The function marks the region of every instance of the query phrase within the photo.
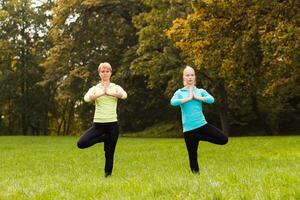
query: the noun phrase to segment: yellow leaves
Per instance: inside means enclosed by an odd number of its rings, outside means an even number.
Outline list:
[[[212,23],[209,21],[203,21],[202,26],[201,28],[208,32],[210,32],[208,31],[212,29]]]
[[[177,19],[173,21],[173,26],[169,29],[165,31],[165,34],[168,38],[173,40],[184,33],[181,32],[184,31],[183,26],[184,19]]]
[[[230,60],[228,59],[224,59],[222,63],[221,67],[219,71],[219,76],[224,78],[226,77],[235,70],[236,65]]]
[[[120,0],[85,0],[83,1],[82,1],[81,5],[90,7],[95,6],[97,6],[101,4],[103,5],[108,4],[120,3]]]
[[[11,63],[11,67],[12,71],[16,72],[17,68],[18,59],[20,59],[16,56],[12,59]]]
[[[32,55],[36,55],[36,47],[35,49],[34,47],[30,49],[30,51]]]
[[[197,26],[199,22],[197,18],[191,17],[187,18],[189,19],[184,19],[180,18],[173,21],[173,26],[168,30],[166,32],[167,37],[174,41],[176,46],[177,47],[181,49],[185,54],[189,55],[193,58],[195,59],[195,64],[198,65],[202,64],[203,60],[201,53],[203,49],[204,49],[211,45],[211,42],[207,39],[205,39],[197,33],[199,31]],[[204,26],[208,28],[211,25],[207,22]]]
[[[91,74],[87,71],[83,70],[82,69],[78,67],[74,67],[74,69],[69,72],[71,73],[69,73],[71,77],[78,77],[83,79],[87,79],[90,75]]]
[[[3,21],[9,17],[9,13],[8,12],[4,10],[0,10],[0,21]]]
[[[196,42],[195,41],[194,45],[193,45],[196,51],[200,51],[207,46],[211,45],[209,44],[211,43],[207,40],[201,40]]]
[[[263,91],[263,96],[267,96],[272,95],[278,91],[281,87],[285,87],[289,85],[293,86],[292,85],[291,82],[292,82],[290,78],[279,78],[281,79],[273,80],[273,82],[271,84],[267,85],[267,86]]]
[[[84,0],[83,2],[82,0],[82,5],[95,6],[102,4],[100,5],[106,5],[111,4],[109,5],[114,4],[121,3],[121,1],[119,0]]]
[[[203,63],[203,55],[198,55],[200,56],[196,56],[194,59],[194,62],[195,66],[201,66]]]
[[[9,49],[8,48],[9,44],[8,41],[1,39],[0,40],[0,50],[1,54],[3,54],[5,49],[5,51]]]
[[[82,2],[79,0],[61,0],[57,2],[56,5],[53,10],[54,11],[54,15],[53,22],[54,27],[59,26],[65,25],[64,24],[66,20],[70,15],[74,14],[74,9]]]

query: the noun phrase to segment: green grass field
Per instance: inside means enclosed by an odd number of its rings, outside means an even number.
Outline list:
[[[0,199],[100,199],[213,199],[268,199],[272,200],[279,199],[300,199],[300,136],[280,137],[253,137],[231,138],[226,146],[219,146],[204,142],[199,143],[199,150],[200,175],[192,175],[189,170],[187,153],[183,139],[153,139],[131,138],[120,138],[116,149],[114,170],[111,178],[104,178],[104,164],[103,143],[84,150],[77,149],[76,145],[77,137],[29,137],[19,136],[11,137],[1,136],[0,141]]]

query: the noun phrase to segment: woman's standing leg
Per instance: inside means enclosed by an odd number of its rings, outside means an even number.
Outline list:
[[[205,125],[197,129],[197,139],[203,141],[207,141],[216,144],[223,145],[227,143],[228,141],[228,137],[219,129],[209,124],[205,124]]]
[[[184,135],[185,142],[188,152],[189,157],[189,161],[190,167],[192,172],[196,174],[199,173],[198,158],[198,145],[199,143],[196,137],[195,132],[194,134],[191,130],[190,132],[185,132]]]
[[[112,172],[113,169],[114,155],[115,150],[119,134],[119,129],[117,121],[109,124],[107,130],[108,134],[108,138],[107,139],[104,143],[105,157],[105,177],[110,176]]]
[[[106,137],[106,136],[103,131],[103,127],[102,129],[100,125],[94,123],[89,129],[84,132],[84,133],[79,139],[77,143],[78,148],[82,149],[85,148],[89,147],[97,143],[105,141]]]

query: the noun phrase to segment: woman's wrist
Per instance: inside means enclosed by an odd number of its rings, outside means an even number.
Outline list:
[[[190,97],[188,98],[183,99],[182,98],[181,103],[185,103],[193,99],[194,98]]]
[[[105,93],[109,96],[112,96],[118,98],[122,98],[123,95],[119,93],[115,92],[117,93]]]
[[[94,101],[98,98],[102,96],[103,96],[104,93],[96,95],[93,95],[93,94],[89,96],[92,101]]]
[[[205,98],[204,100],[204,97],[199,97],[195,96],[195,99],[200,101],[204,102]]]

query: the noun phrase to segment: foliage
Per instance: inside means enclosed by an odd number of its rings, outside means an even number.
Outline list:
[[[197,85],[206,89],[216,98],[216,104],[205,107],[205,115],[209,122],[221,127],[225,133],[235,135],[245,130],[259,132],[264,129],[265,134],[277,134],[282,130],[295,133],[299,128],[300,115],[299,110],[299,73],[300,65],[299,36],[299,0],[265,1],[220,0],[216,1],[205,0],[118,0],[114,1],[104,0],[50,0],[39,3],[27,0],[0,0],[0,134],[31,134],[78,135],[92,123],[93,105],[83,102],[83,95],[90,87],[100,81],[96,70],[100,62],[112,63],[113,71],[112,81],[122,86],[128,93],[128,99],[119,101],[118,114],[122,132],[140,131],[157,123],[158,130],[161,124],[180,124],[179,109],[169,106],[169,100],[174,92],[182,86],[182,70],[185,65],[190,65],[196,69]]]
[[[171,138],[182,137],[182,128],[179,123],[169,122],[165,122],[163,123],[158,123],[152,126],[147,128],[142,131],[133,133],[128,133],[122,134],[122,136],[131,137],[140,137],[147,138],[145,137],[154,138]]]
[[[62,126],[67,128],[63,129],[62,134],[78,134],[78,130],[81,131],[83,127],[87,127],[87,121],[91,121],[92,116],[91,107],[87,107],[83,102],[83,94],[94,84],[99,80],[97,69],[100,62],[107,62],[111,63],[114,73],[125,63],[121,62],[125,53],[136,42],[135,29],[132,24],[131,17],[142,8],[139,4],[133,4],[127,1],[58,1],[54,10],[53,28],[49,31],[54,41],[54,46],[50,49],[49,56],[43,64],[46,70],[46,72],[43,84],[50,84],[54,85],[60,116],[54,119],[52,126],[57,127],[55,132],[60,132]],[[86,124],[80,129],[76,129],[75,115]]]
[[[217,97],[222,100],[220,110],[234,110],[235,120],[240,117],[244,118],[243,113],[248,116],[246,121],[251,122],[252,119],[260,123],[268,133],[276,133],[279,129],[274,125],[279,123],[278,115],[283,109],[283,105],[288,99],[288,95],[284,95],[284,91],[293,94],[300,89],[296,82],[299,78],[299,58],[293,57],[299,53],[299,38],[297,38],[297,33],[299,29],[297,22],[291,13],[295,13],[299,5],[299,1],[276,1],[271,3],[264,1],[255,1],[251,2],[243,1],[215,1],[207,2],[199,0],[193,3],[194,13],[190,15],[185,19],[182,18],[174,20],[172,28],[168,30],[167,34],[184,53],[194,61],[194,65],[202,72],[203,79],[207,79],[208,82],[203,81],[203,85],[212,87],[215,92]],[[271,102],[276,102],[276,106],[265,106]],[[253,119],[249,118],[251,113],[244,111],[249,110],[253,112]],[[285,82],[290,84],[282,86]],[[287,27],[295,27],[294,30]],[[246,108],[250,105],[250,109]]]
[[[46,14],[51,9],[51,3],[46,3],[39,7],[32,7],[31,2],[27,0],[21,1],[11,1],[1,0],[0,5],[1,9],[0,14],[0,27],[1,31],[0,36],[0,76],[0,91],[1,95],[0,100],[0,113],[1,117],[0,124],[1,127],[0,132],[5,132],[11,134],[21,133],[24,134],[37,134],[41,132],[45,134],[48,132],[47,128],[48,118],[48,111],[51,107],[46,101],[49,97],[48,88],[43,88],[37,84],[42,79],[43,70],[40,65],[46,55],[46,50],[49,43],[47,33],[49,26],[47,22],[52,18]]]

